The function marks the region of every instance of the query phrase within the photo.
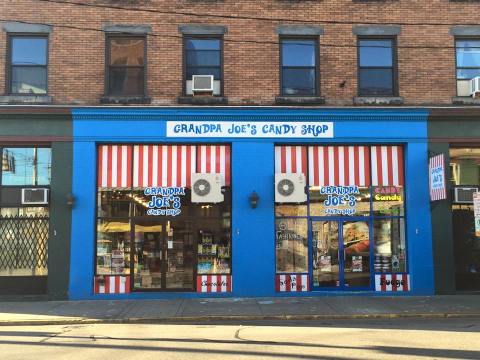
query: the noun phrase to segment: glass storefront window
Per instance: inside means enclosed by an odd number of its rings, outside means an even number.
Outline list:
[[[276,219],[276,269],[277,273],[285,272],[290,273],[295,273],[308,272],[308,223],[307,219]]]
[[[276,204],[275,207],[275,215],[281,217],[303,216],[307,216],[307,206],[305,203],[304,205],[300,204]]]
[[[20,186],[24,185],[28,186],[45,185],[49,185],[51,181],[51,148],[41,148],[31,147],[29,148],[3,148],[2,153],[2,174],[1,185],[6,186]]]
[[[374,215],[377,216],[404,216],[404,191],[403,187],[395,186],[385,186],[383,187],[372,187],[372,199]]]
[[[370,188],[335,186],[325,186],[323,187],[310,187],[310,216],[368,216],[370,213]]]
[[[405,231],[404,218],[390,218],[388,219],[374,219],[374,270],[379,273],[384,272],[406,272],[406,254]]]
[[[99,219],[97,226],[97,274],[101,275],[130,274],[130,223],[128,220],[108,219]]]
[[[98,198],[98,217],[129,217],[130,213],[131,191],[109,190],[99,190],[97,194]]]

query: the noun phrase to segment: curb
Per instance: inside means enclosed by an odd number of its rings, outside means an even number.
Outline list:
[[[202,316],[143,318],[100,319],[84,318],[44,320],[0,320],[0,326],[21,326],[62,325],[85,324],[139,324],[172,323],[204,322],[227,321],[304,321],[327,320],[350,320],[373,319],[382,320],[406,318],[438,319],[447,318],[480,318],[480,313],[394,313],[392,314],[363,314],[341,315],[242,315],[224,315]]]

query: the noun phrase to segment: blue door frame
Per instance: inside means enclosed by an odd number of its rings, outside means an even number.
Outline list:
[[[374,283],[374,277],[372,256],[373,252],[373,243],[372,239],[373,231],[373,223],[369,216],[355,216],[351,217],[309,217],[308,222],[309,263],[310,285],[310,290],[315,291],[368,291],[373,289]],[[323,221],[330,221],[338,223],[338,234],[339,278],[340,286],[324,287],[314,286],[313,279],[314,281],[313,272],[313,222],[320,222]],[[343,223],[347,221],[351,222],[358,221],[363,221],[368,224],[369,232],[369,253],[370,259],[369,263],[370,273],[369,287],[353,287],[345,285],[345,257],[343,237]]]

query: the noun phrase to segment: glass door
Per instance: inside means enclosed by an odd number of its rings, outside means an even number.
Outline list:
[[[313,288],[322,289],[370,288],[370,234],[368,222],[364,220],[350,220],[315,220],[311,221],[312,237]]]

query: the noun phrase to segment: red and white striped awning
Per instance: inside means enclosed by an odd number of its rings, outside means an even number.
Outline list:
[[[289,174],[296,173],[303,173],[305,176],[307,173],[307,150],[306,146],[275,146],[275,173]]]
[[[137,188],[150,187],[189,187],[191,183],[191,174],[196,171],[196,146],[192,145],[135,145],[133,152],[133,187]]]
[[[308,148],[309,162],[309,182],[310,186],[370,186],[370,155],[368,146],[311,146]]]
[[[371,147],[372,169],[372,186],[404,186],[404,163],[403,146],[383,146],[377,145]]]
[[[197,173],[207,173],[222,174],[222,185],[229,186],[231,181],[230,176],[230,146],[226,145],[199,145],[197,148],[198,157],[197,155]]]
[[[98,187],[103,188],[129,188],[132,184],[132,146],[128,145],[101,145],[98,149]]]

